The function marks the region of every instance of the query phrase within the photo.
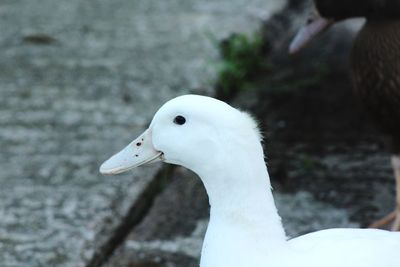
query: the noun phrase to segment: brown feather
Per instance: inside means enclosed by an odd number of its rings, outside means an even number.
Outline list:
[[[385,135],[389,150],[397,154],[400,153],[400,20],[375,20],[369,19],[359,33],[355,41],[351,56],[352,64],[352,75],[356,94],[375,123]]]

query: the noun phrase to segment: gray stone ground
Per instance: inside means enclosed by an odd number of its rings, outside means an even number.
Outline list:
[[[75,0],[1,0],[0,5],[0,167],[0,261],[2,267],[27,266],[74,266],[91,256],[94,241],[100,229],[119,218],[159,167],[154,166],[116,177],[103,177],[98,174],[98,167],[100,163],[142,131],[159,105],[171,97],[192,91],[210,93],[210,87],[217,65],[217,41],[233,31],[252,31],[257,27],[259,19],[267,17],[271,10],[279,6],[282,1],[248,0],[222,0],[206,1],[184,0],[164,1],[142,0],[83,1]]]

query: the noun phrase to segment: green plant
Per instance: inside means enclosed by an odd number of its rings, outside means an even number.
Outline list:
[[[228,38],[220,43],[220,53],[222,58],[222,62],[219,68],[216,86],[218,95],[231,95],[241,90],[246,88],[246,84],[261,73],[266,72],[271,68],[266,58],[263,47],[263,41],[260,35],[256,33],[249,37],[244,34],[233,34]]]

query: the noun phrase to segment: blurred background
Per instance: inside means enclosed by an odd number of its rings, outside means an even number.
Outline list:
[[[98,172],[99,165],[144,130],[160,105],[175,96],[192,93],[214,96],[255,114],[265,135],[265,149],[277,205],[288,235],[292,237],[312,231],[332,227],[362,227],[392,210],[394,199],[394,184],[389,157],[378,134],[358,107],[349,78],[349,55],[353,38],[363,20],[344,21],[322,36],[303,52],[293,58],[287,55],[288,44],[295,32],[304,22],[310,7],[309,1],[257,0],[171,0],[167,1],[149,0],[39,0],[1,0],[0,5],[0,260],[2,267],[31,266],[99,267],[104,266],[197,266],[201,243],[208,219],[208,201],[200,181],[187,170],[156,165],[145,167],[117,177],[103,177]]]

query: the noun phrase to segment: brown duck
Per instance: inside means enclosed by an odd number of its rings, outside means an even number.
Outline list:
[[[359,17],[365,17],[366,21],[355,40],[351,55],[351,73],[356,95],[360,100],[376,126],[382,131],[388,148],[392,155],[392,164],[396,181],[396,206],[393,212],[370,226],[374,228],[379,228],[392,223],[392,230],[400,230],[400,0],[389,1],[381,0],[352,1],[346,0],[314,0],[316,9],[313,15],[308,19],[305,27],[299,31],[290,46],[290,53],[295,53],[306,45],[311,39],[334,23],[348,18]]]

